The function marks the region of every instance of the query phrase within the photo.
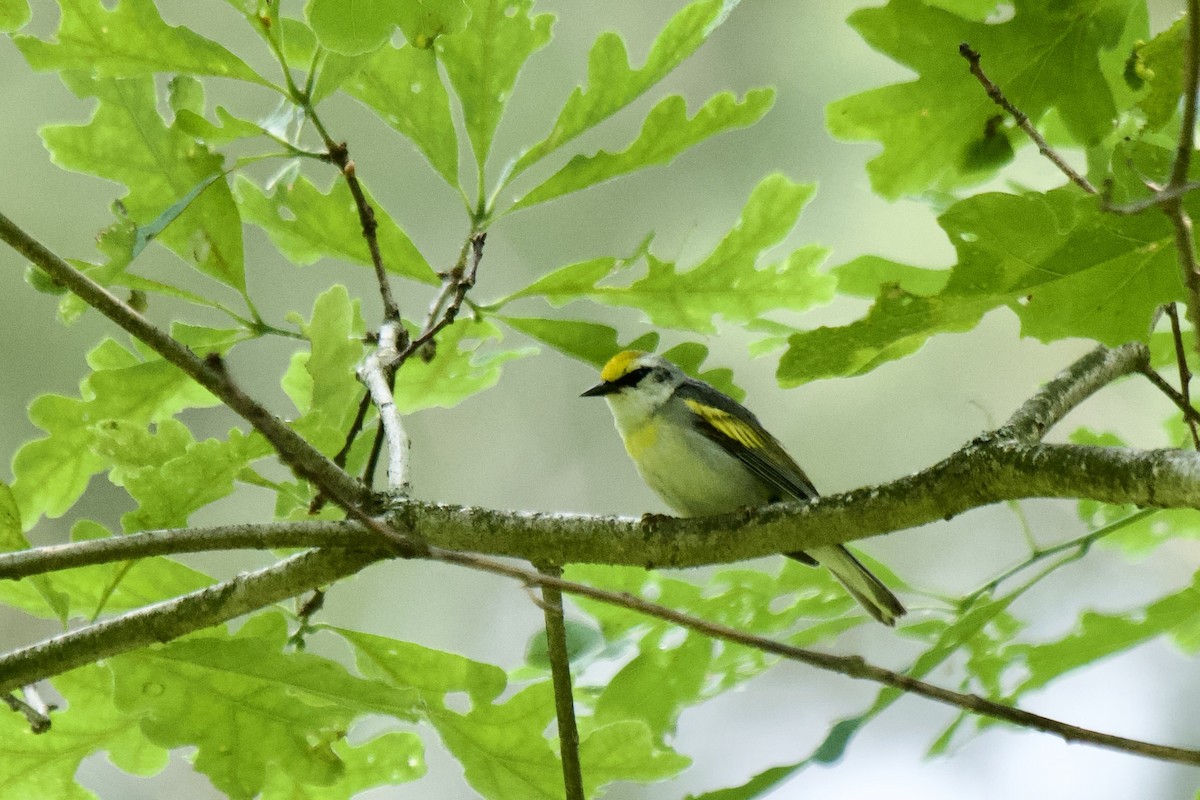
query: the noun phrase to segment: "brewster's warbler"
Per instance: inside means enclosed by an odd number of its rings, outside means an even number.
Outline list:
[[[803,471],[749,410],[708,384],[689,377],[677,366],[661,357],[637,351],[625,351],[613,357],[601,371],[601,383],[583,393],[585,397],[605,397],[627,450],[644,481],[679,515],[689,517],[721,514],[791,498],[807,502],[819,495]],[[842,545],[788,554],[799,561],[823,564],[875,619],[890,626],[906,611],[897,598]]]

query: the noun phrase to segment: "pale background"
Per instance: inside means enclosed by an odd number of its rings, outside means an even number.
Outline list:
[[[658,256],[687,263],[716,243],[760,178],[774,170],[821,186],[788,245],[816,242],[833,248],[829,266],[868,252],[923,264],[950,265],[954,256],[927,207],[911,202],[886,203],[871,195],[864,167],[876,146],[835,142],[823,129],[823,107],[830,101],[910,74],[865,47],[844,22],[850,3],[745,2],[692,61],[643,101],[582,142],[585,150],[620,147],[634,135],[646,110],[667,90],[685,93],[693,110],[716,90],[776,86],[777,105],[760,125],[711,140],[670,167],[655,169],[504,220],[490,234],[475,297],[495,298],[553,267],[601,255],[625,255],[652,229]],[[1039,343],[1021,338],[1013,314],[1000,310],[972,333],[936,338],[917,355],[857,379],[820,382],[786,393],[773,382],[774,359],[748,360],[745,337],[729,330],[710,342],[715,364],[733,366],[753,408],[827,493],[891,479],[927,466],[1010,413],[1033,389],[1090,347],[1086,342]],[[422,412],[411,419],[416,494],[423,499],[498,507],[628,514],[665,510],[629,466],[603,404],[575,399],[596,377],[589,366],[546,352],[508,365],[499,386],[452,409]],[[771,797],[1011,798],[1191,797],[1198,782],[1194,771],[997,727],[944,759],[924,760],[924,751],[954,713],[923,699],[904,699],[868,728],[835,767],[806,770]],[[697,763],[672,784],[656,787],[614,786],[609,798],[673,797],[737,783],[767,767],[802,759],[824,737],[828,720],[856,713],[874,696],[875,686],[785,663],[739,691],[682,716],[677,746]],[[417,562],[381,565],[332,592],[322,619],[455,651],[506,667],[517,666],[542,617],[522,588],[507,581]],[[35,133],[41,123],[85,121],[91,112],[51,75],[32,75],[9,40],[0,38],[0,208],[62,255],[89,258],[117,187],[54,168]],[[1183,654],[1157,641],[1054,684],[1023,701],[1026,708],[1084,726],[1182,746],[1200,742],[1194,710],[1200,683]],[[7,344],[0,352],[0,452],[5,460],[35,431],[24,415],[28,401],[46,391],[74,394],[85,369],[81,355],[113,328],[92,314],[68,330],[52,321],[56,301],[25,286],[20,258],[0,250],[0,312]],[[625,0],[600,4],[539,3],[559,17],[551,46],[535,55],[499,129],[492,172],[521,146],[542,138],[572,86],[585,75],[586,48],[601,30],[616,29],[626,37],[635,65],[680,2],[656,4]],[[466,229],[458,200],[408,146],[348,100],[334,100],[324,112],[335,136],[348,140],[360,174],[437,267],[451,264]],[[1200,553],[1191,543],[1173,543],[1137,565],[1100,548],[1030,592],[1013,609],[1033,623],[1031,635],[1062,636],[1083,609],[1120,610],[1187,583]],[[870,541],[865,547],[917,586],[967,592],[1024,556],[1023,538],[1013,513],[999,507]],[[314,295],[333,282],[347,282],[362,299],[369,320],[378,320],[378,301],[366,270],[324,262],[297,272],[281,263],[260,231],[248,229],[247,271],[253,295],[271,320],[294,308],[308,315]],[[1079,423],[1120,431],[1142,446],[1166,444],[1157,422],[1168,408],[1148,387],[1133,382],[1104,392],[1058,430],[1060,437]],[[105,797],[215,796],[205,777],[192,775],[178,755],[168,773],[148,781],[125,776],[97,756],[85,764],[82,780]],[[282,415],[289,409],[277,383],[292,343],[272,340],[234,358],[232,372]],[[371,798],[471,797],[458,768],[427,730],[429,776],[414,784],[373,792]],[[911,644],[876,625],[847,637],[842,648],[902,669],[914,654]],[[1082,532],[1072,503],[1036,501],[1024,505],[1039,542],[1059,541]],[[237,23],[223,2],[160,2],[168,21],[207,31]],[[195,524],[268,518],[267,495],[250,491],[195,516]],[[115,526],[128,501],[101,478],[77,513]],[[54,631],[50,625],[8,616],[0,624],[0,646],[13,647]],[[1008,174],[1039,186],[1059,182],[1027,148]],[[636,315],[589,307],[584,314],[620,327],[626,341],[646,331]],[[866,306],[847,302],[806,315],[805,326],[849,321]],[[193,559],[201,567],[227,572],[264,562],[250,554]],[[171,258],[149,250],[138,263],[178,280],[192,280]],[[218,98],[249,118],[271,110],[263,94]],[[221,435],[230,421],[212,411],[189,416],[199,435]],[[63,539],[70,524],[51,519],[31,533],[38,544]],[[408,314],[422,312],[429,299],[403,288],[399,300]],[[35,2],[37,31],[54,28],[53,6]],[[238,52],[267,71],[248,31]],[[1160,28],[1178,12],[1175,2],[1155,7]],[[151,314],[168,320],[174,307],[155,301]],[[956,686],[956,674],[944,670],[933,681]],[[532,300],[521,313],[538,314],[543,307]]]

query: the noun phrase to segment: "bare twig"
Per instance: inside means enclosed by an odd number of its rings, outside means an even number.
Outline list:
[[[48,713],[48,708],[39,709],[24,700],[13,695],[6,691],[0,694],[6,704],[12,711],[22,714],[26,719],[32,733],[41,734],[50,730],[52,723]]]
[[[1177,391],[1149,365],[1145,364],[1139,367],[1139,371],[1178,407],[1194,434],[1196,425],[1200,423],[1200,414],[1181,393]]]
[[[1195,449],[1200,450],[1200,416],[1195,415],[1190,396],[1190,383],[1192,376],[1187,360],[1186,350],[1183,343],[1181,327],[1178,312],[1175,303],[1170,303],[1165,306],[1165,311],[1169,318],[1171,326],[1174,349],[1180,382],[1180,396],[1182,403],[1181,407],[1184,411],[1185,422],[1192,438]],[[1193,412],[1190,416],[1189,411]]]
[[[402,349],[394,365],[397,369],[409,358],[433,340],[439,332],[455,321],[468,291],[474,286],[486,239],[486,232],[475,232],[465,242],[455,265],[443,278],[443,288],[432,305],[423,330]]]
[[[959,53],[968,61],[971,73],[980,83],[992,101],[1011,115],[1018,125],[1035,144],[1041,154],[1049,160],[1070,180],[1089,194],[1098,194],[1097,190],[1088,180],[1073,169],[1048,143],[1024,113],[1009,101],[1000,88],[986,76],[980,65],[980,54],[974,50],[966,42],[959,45]]]
[[[565,617],[561,588],[543,584],[541,588],[544,623],[547,636],[547,650],[555,696],[556,712],[565,795],[567,800],[585,800],[579,753],[579,736],[576,721],[569,656],[566,638]],[[539,571],[544,575],[561,579],[562,573],[561,568],[542,566]]]
[[[380,416],[380,425],[388,444],[388,493],[394,497],[403,497],[409,495],[411,488],[411,480],[409,456],[411,442],[404,429],[402,419],[395,404],[392,389],[393,365],[398,357],[397,343],[403,328],[402,323],[396,320],[385,322],[381,328],[377,347],[364,361],[358,371],[359,379],[366,385]]]
[[[1197,108],[1197,92],[1200,87],[1200,0],[1187,0],[1188,38],[1183,93],[1183,110],[1180,133],[1171,175],[1166,190],[1177,190],[1186,184],[1194,145]],[[1192,221],[1183,204],[1183,195],[1179,194],[1159,206],[1171,221],[1174,231],[1177,257],[1187,295],[1187,313],[1193,328],[1194,347],[1200,354],[1200,266],[1197,262]]]

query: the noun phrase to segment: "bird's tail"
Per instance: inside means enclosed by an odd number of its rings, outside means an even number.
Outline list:
[[[874,575],[855,558],[844,546],[816,547],[807,551],[807,555],[829,570],[862,607],[874,618],[885,625],[894,626],[897,618],[905,614],[906,610],[894,594]]]

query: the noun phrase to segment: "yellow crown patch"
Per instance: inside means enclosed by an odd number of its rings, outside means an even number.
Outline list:
[[[601,380],[605,382],[612,382],[619,379],[629,372],[633,362],[648,354],[642,351],[628,350],[619,353],[611,358],[605,365],[600,374]]]

